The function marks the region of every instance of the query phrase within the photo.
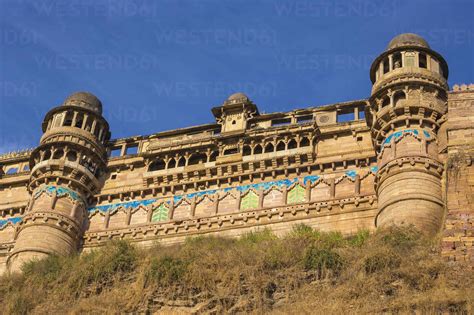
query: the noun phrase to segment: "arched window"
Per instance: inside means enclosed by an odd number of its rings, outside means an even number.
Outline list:
[[[152,172],[150,171],[164,170],[166,165],[165,166],[165,162],[163,160],[159,159],[151,163],[148,169],[148,171]]]
[[[201,163],[205,163],[207,160],[207,156],[203,153],[193,153],[188,161],[188,165],[196,165]]]
[[[216,161],[217,157],[219,154],[219,152],[217,151],[213,151],[210,156],[210,159],[209,159],[212,163],[212,161]]]
[[[310,145],[310,142],[308,138],[307,137],[303,137],[300,142],[300,147],[306,147]]]
[[[265,153],[274,152],[274,145],[272,143],[268,143],[265,147]]]
[[[277,145],[277,146],[276,150],[279,151],[284,151],[285,149],[285,143],[283,141],[279,141]]]
[[[402,91],[397,91],[394,96],[394,105],[397,106],[398,106],[401,101],[406,99],[406,96],[404,92]]]
[[[50,150],[46,150],[44,155],[43,160],[49,160],[51,157],[51,152]]]
[[[67,156],[66,156],[68,161],[72,161],[73,162],[77,160],[77,153],[74,151],[68,151]]]
[[[250,146],[246,145],[243,148],[243,152],[242,150],[243,156],[245,156],[251,155],[251,150]]]
[[[174,158],[171,158],[168,162],[167,169],[175,168],[176,166],[176,162]]]
[[[383,99],[382,104],[382,108],[390,105],[390,98],[387,96],[386,95]]]
[[[53,156],[53,159],[61,159],[64,155],[64,151],[61,149],[60,149],[56,151],[55,152]]]
[[[180,157],[182,158],[179,158],[178,163],[178,167],[184,167],[186,164],[186,159],[184,157]]]
[[[257,144],[254,148],[254,154],[261,154],[263,152],[262,147],[260,144]]]
[[[288,144],[288,149],[295,149],[297,147],[297,143],[295,139],[291,139]]]

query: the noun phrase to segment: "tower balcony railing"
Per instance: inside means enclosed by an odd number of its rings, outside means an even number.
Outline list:
[[[406,76],[410,78],[410,82],[416,81],[416,76],[419,75],[419,76],[430,80],[439,85],[445,89],[449,89],[446,79],[439,73],[427,69],[416,67],[402,67],[393,70],[382,75],[374,84],[372,88],[372,94],[376,93],[379,90],[389,85],[389,84],[396,83],[398,78],[402,78]]]

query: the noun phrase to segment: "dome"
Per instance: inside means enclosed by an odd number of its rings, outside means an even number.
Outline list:
[[[249,98],[243,93],[238,92],[240,93],[235,93],[228,97],[227,101],[232,103],[241,102],[248,102],[249,100]]]
[[[100,100],[94,95],[90,93],[86,92],[77,92],[72,94],[64,101],[63,106],[69,106],[69,105],[82,107],[94,111],[99,114],[102,114],[102,104]]]
[[[410,33],[405,33],[397,36],[393,38],[390,42],[387,47],[387,50],[389,50],[400,47],[407,46],[416,46],[420,47],[427,48],[429,49],[430,47],[426,40],[424,39],[420,36],[416,34]]]

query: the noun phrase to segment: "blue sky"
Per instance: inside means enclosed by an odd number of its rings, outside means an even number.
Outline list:
[[[155,133],[159,131],[212,122],[211,108],[220,105],[228,95],[238,91],[246,92],[262,112],[281,111],[365,98],[370,94],[369,68],[373,59],[384,50],[391,38],[400,33],[413,32],[423,36],[433,48],[444,56],[450,67],[449,85],[474,82],[474,0],[468,0],[278,0],[274,1],[228,0],[212,1],[112,0],[0,0],[0,153],[8,151],[36,146],[41,135],[41,122],[47,110],[58,105],[72,92],[86,90],[98,96],[104,104],[104,115],[110,124],[113,138]]]

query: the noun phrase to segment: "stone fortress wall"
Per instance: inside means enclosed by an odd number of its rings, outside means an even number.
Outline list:
[[[359,230],[401,224],[413,224],[430,234],[438,232],[445,221],[443,255],[455,260],[473,258],[473,182],[472,154],[474,115],[472,111],[473,87],[464,85],[448,91],[446,62],[419,35],[403,34],[393,39],[384,53],[374,61],[371,70],[372,94],[369,99],[301,109],[282,113],[260,114],[256,105],[243,93],[232,94],[221,106],[212,108],[215,123],[129,138],[111,140],[108,124],[102,116],[102,103],[94,96],[85,92],[75,93],[47,114],[42,127],[44,134],[37,149],[0,155],[0,271],[18,270],[25,261],[51,254],[64,255],[93,248],[113,239],[126,239],[146,246],[158,241],[167,244],[183,241],[185,237],[199,234],[233,236],[268,226],[277,233],[286,233],[297,223],[304,223],[320,230],[352,234]]]

